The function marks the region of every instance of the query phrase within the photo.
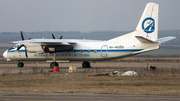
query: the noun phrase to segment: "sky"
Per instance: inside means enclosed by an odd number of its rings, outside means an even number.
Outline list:
[[[98,31],[105,31],[109,30],[114,31],[133,31],[136,27],[147,3],[150,2],[158,3],[160,7],[159,12],[160,12],[159,17],[159,30],[180,30],[180,0],[0,0],[0,32],[18,32],[21,30],[26,32],[47,31],[79,31],[83,32]]]

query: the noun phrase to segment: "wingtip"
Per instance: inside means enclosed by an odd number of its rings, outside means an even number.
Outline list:
[[[177,38],[174,36],[169,36],[169,38],[173,39]]]
[[[171,36],[175,39],[177,37]]]

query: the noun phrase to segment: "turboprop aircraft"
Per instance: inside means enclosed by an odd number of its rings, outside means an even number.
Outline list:
[[[34,60],[35,61],[46,60],[47,62],[51,62],[50,66],[52,67],[54,66],[58,66],[58,62],[82,61],[83,61],[82,66],[82,67],[86,68],[90,67],[90,65],[89,61],[96,61],[107,60],[123,58],[141,53],[159,49],[161,44],[162,43],[173,39],[176,37],[171,36],[158,39],[158,21],[159,9],[159,5],[155,3],[148,3],[146,6],[144,11],[136,28],[133,32],[105,41],[94,40],[76,39],[61,39],[62,37],[59,39],[55,39],[54,35],[52,33],[53,39],[36,39],[24,40],[24,38],[22,33],[21,31],[21,36],[22,40],[20,41],[13,41],[8,43],[13,44],[17,43],[16,44],[13,48],[6,50],[3,54],[4,57],[7,58],[7,61],[15,60],[19,61],[17,65],[22,68],[25,64],[21,61],[30,61]]]

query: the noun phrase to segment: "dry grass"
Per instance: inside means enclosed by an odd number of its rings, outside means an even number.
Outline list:
[[[154,95],[180,95],[180,69],[158,69],[155,71],[150,71],[150,72],[145,69],[134,69],[138,74],[138,76],[129,77],[115,76],[112,77],[108,76],[95,76],[93,75],[101,74],[105,74],[110,72],[110,70],[96,69],[87,69],[77,73],[68,73],[64,72],[56,73],[50,73],[43,70],[39,68],[33,67],[31,72],[27,73],[22,73],[21,71],[18,73],[4,73],[0,75],[0,93],[10,92],[15,93],[26,93],[28,92],[35,93],[39,92],[44,93],[83,93],[104,94],[127,94]],[[118,70],[122,72],[127,71],[126,69],[125,69]]]
[[[134,94],[139,95],[176,95],[180,96],[180,67],[179,63],[180,59],[178,58],[144,58],[130,57],[132,58],[127,58],[119,60],[112,61],[112,64],[109,60],[107,64],[101,63],[97,66],[92,69],[79,69],[77,73],[68,73],[66,68],[62,72],[56,73],[50,73],[43,69],[35,66],[34,67],[29,64],[32,67],[26,67],[24,70],[29,68],[33,68],[25,73],[21,68],[18,73],[16,72],[12,72],[13,66],[5,72],[0,74],[0,93],[10,92],[11,93],[41,93],[82,93],[105,94],[125,94],[130,95]],[[129,77],[115,76],[111,77],[105,74],[115,71],[113,70],[119,70],[117,71],[124,72],[129,70],[138,72],[138,76]],[[146,65],[147,63],[155,65],[158,69],[154,71],[146,71]],[[111,69],[108,64],[110,64],[110,66],[115,66],[114,63],[121,63],[114,67],[118,69]],[[6,63],[5,60],[0,60],[0,63]],[[105,67],[107,69],[102,69],[101,67]],[[2,64],[5,65],[10,64],[7,61],[7,64]],[[13,61],[12,64],[17,62]],[[126,68],[130,66],[132,68]],[[62,66],[67,66],[66,64]]]

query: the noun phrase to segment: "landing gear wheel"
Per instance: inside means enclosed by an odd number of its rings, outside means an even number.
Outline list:
[[[87,61],[86,61],[82,63],[82,67],[85,68],[90,68],[90,63]]]
[[[20,62],[16,65],[20,68],[22,68],[24,65],[24,63],[22,62]]]
[[[51,69],[52,68],[55,66],[59,66],[60,65],[56,62],[52,62],[50,65]]]

